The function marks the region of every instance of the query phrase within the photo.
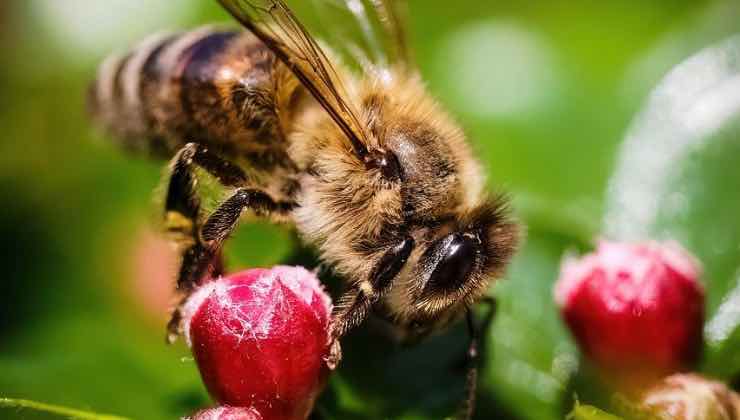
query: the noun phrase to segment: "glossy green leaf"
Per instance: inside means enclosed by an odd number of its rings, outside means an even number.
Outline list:
[[[737,159],[740,152],[740,36],[735,36],[701,51],[673,69],[651,94],[645,108],[637,117],[621,149],[617,167],[610,183],[605,224],[606,233],[615,239],[630,240],[655,239],[677,241],[694,253],[704,266],[703,280],[706,287],[708,321],[706,325],[707,350],[705,364],[710,373],[729,379],[738,374],[736,332],[740,325],[738,287],[740,268],[740,193],[740,166]]]

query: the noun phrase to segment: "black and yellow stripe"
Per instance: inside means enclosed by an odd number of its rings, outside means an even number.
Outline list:
[[[228,152],[262,155],[276,149],[279,136],[275,104],[275,88],[274,74],[277,63],[272,53],[250,33],[205,27],[182,33],[153,35],[125,54],[111,56],[102,63],[90,93],[90,107],[95,118],[101,125],[121,140],[125,147],[132,150],[167,157],[188,142],[192,141],[215,146]]]

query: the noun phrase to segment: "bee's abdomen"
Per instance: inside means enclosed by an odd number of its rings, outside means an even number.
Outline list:
[[[97,79],[90,90],[90,108],[97,121],[121,140],[126,148],[158,155],[169,156],[186,142],[195,141],[233,151],[238,148],[247,154],[264,152],[276,148],[279,135],[275,106],[276,85],[273,78],[276,61],[273,54],[250,33],[219,30],[208,27],[183,33],[151,36],[127,54],[110,56],[100,67]]]

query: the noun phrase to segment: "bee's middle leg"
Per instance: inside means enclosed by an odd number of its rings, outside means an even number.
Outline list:
[[[200,232],[200,199],[197,192],[197,179],[194,170],[196,166],[203,168],[225,186],[239,186],[247,183],[247,176],[239,167],[221,158],[206,147],[197,143],[188,143],[177,152],[172,160],[165,201],[164,218],[165,229],[180,246],[182,257],[182,263],[177,278],[177,289],[185,295],[172,314],[168,327],[167,342],[173,342],[178,335],[181,318],[181,307],[191,291],[205,275],[205,271],[210,267],[211,275],[218,275],[222,268],[220,255],[211,257],[208,265],[197,267],[187,262],[204,258],[204,249]]]
[[[200,200],[197,193],[197,180],[194,170],[195,166],[201,167],[216,178],[223,186],[235,187],[247,184],[247,176],[238,166],[220,157],[201,144],[195,143],[189,143],[177,152],[171,164],[171,173],[167,189],[167,194],[165,204],[165,228],[182,246],[183,260],[191,260],[204,251],[200,230]],[[177,288],[187,293],[198,284],[205,273],[201,271],[193,271],[194,267],[183,264],[179,273],[177,283]],[[220,263],[214,259],[212,269],[217,271],[220,267]]]
[[[261,214],[270,213],[287,213],[295,204],[291,202],[276,202],[267,194],[257,189],[246,187],[248,179],[245,173],[237,166],[219,157],[200,144],[190,143],[181,149],[173,160],[165,207],[165,223],[167,230],[183,243],[181,264],[177,280],[177,288],[186,295],[173,312],[168,328],[167,342],[173,342],[180,333],[181,309],[183,303],[193,289],[205,278],[220,275],[223,268],[221,257],[223,243],[236,227],[243,210],[250,208]],[[201,167],[215,177],[224,186],[238,187],[232,196],[219,205],[215,211],[201,225],[200,218],[200,201],[196,192],[197,182],[194,171],[194,166]]]
[[[240,217],[244,210],[250,209],[261,215],[274,214],[286,215],[295,207],[295,203],[287,201],[275,201],[266,193],[257,189],[249,188],[239,188],[226,200],[217,207],[201,227],[198,235],[199,239],[183,256],[178,284],[198,284],[209,268],[213,266],[215,260],[220,266],[220,257],[224,242],[236,228]],[[170,323],[168,339],[171,340],[179,334],[180,311],[176,310]]]

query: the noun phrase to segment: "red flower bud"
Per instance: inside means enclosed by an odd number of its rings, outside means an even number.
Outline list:
[[[187,420],[265,420],[256,409],[252,408],[234,407],[224,406],[222,407],[211,408],[199,411],[192,416],[185,419]]]
[[[555,287],[555,299],[567,324],[585,355],[619,385],[635,386],[647,383],[662,376],[691,367],[700,355],[704,314],[704,291],[698,280],[700,269],[698,262],[675,243],[658,243],[630,244],[601,242],[596,252],[578,259],[569,258],[564,261],[559,279]]]
[[[184,331],[208,391],[219,403],[231,406],[253,407],[267,420],[305,419],[310,413],[315,399],[325,382],[327,371],[324,360],[328,352],[328,330],[331,302],[315,275],[300,267],[276,267],[272,269],[253,269],[223,277],[205,284],[193,293],[184,308]]]

